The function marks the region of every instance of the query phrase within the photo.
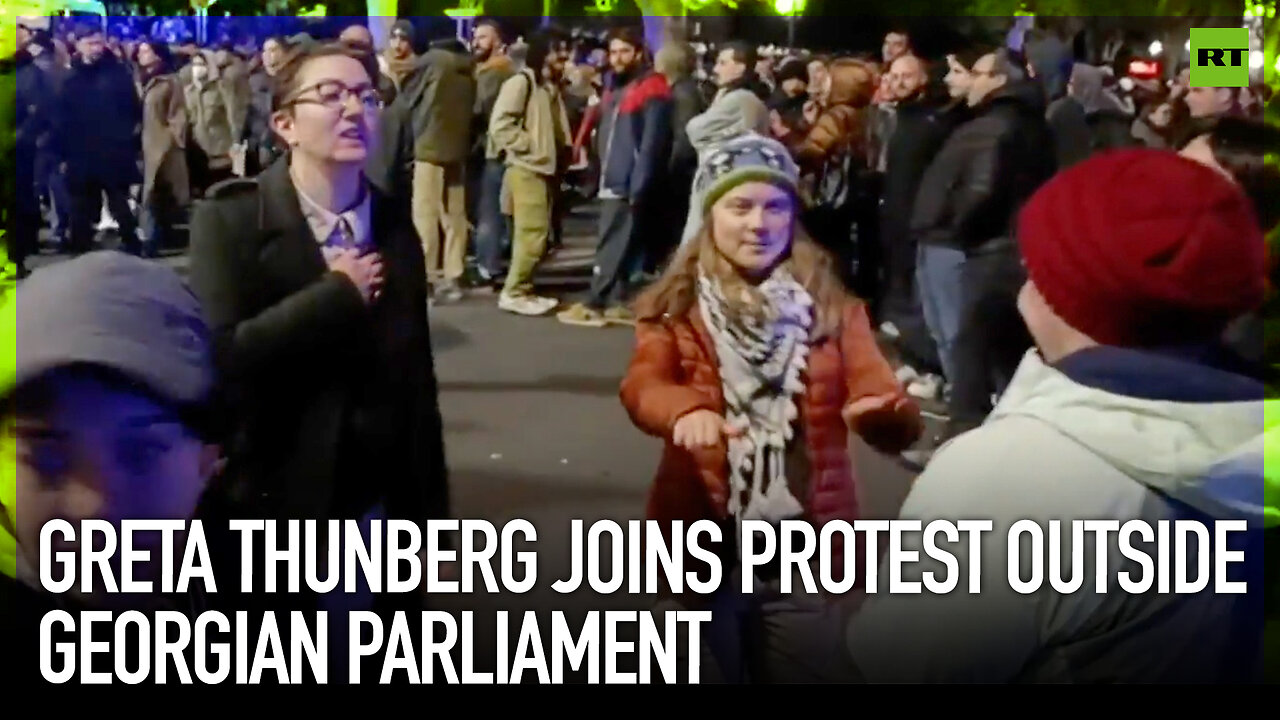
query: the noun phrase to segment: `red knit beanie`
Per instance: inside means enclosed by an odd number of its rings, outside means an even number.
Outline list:
[[[1134,347],[1189,344],[1219,339],[1228,322],[1261,306],[1266,293],[1264,241],[1248,200],[1232,182],[1209,167],[1166,151],[1135,149],[1103,153],[1056,175],[1030,199],[1018,218],[1018,237],[1028,274],[1045,300],[1065,322],[1101,344]]]

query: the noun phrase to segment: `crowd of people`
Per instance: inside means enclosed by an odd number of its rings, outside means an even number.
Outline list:
[[[5,586],[25,609],[51,602],[28,586],[42,521],[56,517],[251,517],[425,520],[450,516],[449,482],[428,322],[429,308],[494,289],[500,310],[586,328],[636,326],[636,348],[619,393],[636,427],[666,441],[647,514],[658,521],[853,520],[860,515],[849,433],[919,469],[903,518],[993,517],[999,531],[1019,518],[1246,518],[1258,531],[1277,522],[1261,464],[1262,398],[1269,382],[1259,316],[1273,276],[1261,239],[1276,226],[1275,167],[1261,161],[1277,132],[1259,120],[1263,90],[1188,87],[1186,71],[1161,89],[1028,45],[1022,19],[1004,44],[922,58],[905,30],[887,34],[880,56],[766,55],[743,41],[699,51],[675,40],[652,52],[637,27],[611,30],[605,50],[586,50],[554,26],[514,43],[498,20],[480,20],[469,43],[441,38],[419,55],[414,24],[398,20],[382,52],[362,23],[333,39],[269,36],[251,59],[227,44],[202,49],[145,39],[111,48],[98,27],[76,27],[65,44],[45,30],[19,27],[18,199],[8,241],[18,268],[36,251],[46,203],[53,242],[80,258],[39,270],[19,287],[17,377],[5,379],[18,462],[16,488],[2,488]],[[1251,678],[1256,669],[1250,597],[1140,595],[1098,600],[988,588],[982,596],[872,597],[849,618],[832,602],[782,591],[779,576],[762,572],[755,595],[721,594],[703,666],[727,682],[830,679],[1153,681]],[[559,243],[567,210],[589,197],[599,209],[591,288],[575,303],[535,293],[533,274]],[[429,598],[248,595],[239,607],[414,608]],[[190,290],[149,258],[173,243],[190,201]],[[125,252],[93,252],[104,199]],[[938,437],[925,437],[922,407],[950,418]],[[230,542],[221,544],[232,577],[240,558]],[[685,606],[701,600],[669,594],[661,602]],[[844,548],[862,578],[863,552]]]

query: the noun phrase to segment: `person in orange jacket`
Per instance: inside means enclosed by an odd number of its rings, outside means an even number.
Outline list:
[[[699,236],[682,249],[663,277],[638,299],[636,348],[621,388],[621,399],[636,427],[666,441],[660,466],[649,496],[647,517],[671,528],[674,522],[716,521],[723,524],[725,541],[718,550],[726,568],[736,567],[735,527],[745,520],[806,520],[819,529],[829,521],[854,521],[859,515],[855,474],[849,456],[850,430],[880,451],[895,454],[913,445],[923,431],[919,410],[905,394],[875,342],[864,305],[846,294],[828,257],[798,226],[797,168],[784,147],[774,140],[752,133],[728,142],[705,159],[702,172],[705,224]],[[826,598],[781,591],[781,573],[777,569],[757,571],[752,595],[737,594],[742,579],[726,570],[725,583],[709,600],[714,616],[703,669],[726,681],[785,682],[832,678],[842,655],[830,623],[837,612]],[[698,601],[669,592],[664,600],[685,607]],[[833,559],[833,573],[842,578],[843,558]],[[744,623],[748,615],[765,618],[763,623]],[[844,547],[859,561],[863,553]]]

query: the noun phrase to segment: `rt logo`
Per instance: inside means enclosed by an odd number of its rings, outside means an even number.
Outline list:
[[[1190,87],[1247,87],[1249,83],[1249,30],[1245,28],[1192,28],[1190,38],[1191,48]]]

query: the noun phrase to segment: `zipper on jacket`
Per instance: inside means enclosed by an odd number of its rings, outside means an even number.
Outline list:
[[[605,152],[602,165],[600,193],[603,198],[614,198],[614,193],[610,192],[607,187],[609,162],[611,158],[613,142],[616,134],[617,125],[625,95],[626,86],[620,93],[612,115],[613,119],[610,126],[610,131],[606,141]]]

